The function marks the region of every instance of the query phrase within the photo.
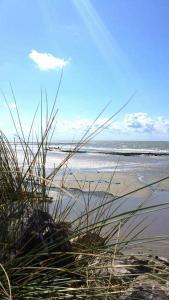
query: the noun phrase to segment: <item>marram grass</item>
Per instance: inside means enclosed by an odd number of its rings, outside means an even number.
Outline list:
[[[119,197],[106,198],[106,191],[101,202],[96,203],[94,207],[90,205],[91,199],[91,193],[89,189],[89,199],[83,198],[83,210],[76,212],[76,216],[72,218],[76,200],[71,191],[67,191],[64,187],[64,176],[66,176],[66,165],[69,159],[85,144],[109,125],[115,114],[108,119],[102,126],[93,129],[94,121],[74,148],[59,165],[54,167],[50,174],[47,171],[46,162],[49,144],[52,138],[55,119],[57,115],[56,101],[55,99],[51,112],[46,105],[45,123],[43,119],[43,105],[41,100],[40,109],[40,134],[36,139],[36,148],[30,144],[37,112],[36,112],[31,125],[29,134],[25,138],[19,113],[17,108],[17,120],[10,111],[16,131],[17,137],[12,146],[2,131],[0,134],[0,300],[40,299],[117,299],[126,290],[129,279],[127,275],[119,276],[117,261],[124,249],[151,241],[165,239],[169,237],[152,237],[148,239],[139,237],[144,229],[143,222],[135,222],[137,215],[142,215],[144,220],[146,213],[168,206],[168,203],[148,206],[141,205],[136,209],[118,213],[118,207],[123,204],[119,200],[137,191],[137,190]],[[50,190],[59,171],[65,167],[61,184],[57,188],[56,199],[53,200],[54,205],[50,206]],[[22,165],[19,164],[17,149],[19,143],[24,155]],[[125,227],[133,221],[134,226],[130,226],[130,230],[125,234]],[[70,196],[70,201],[64,203],[64,192]],[[107,194],[111,184],[111,180],[107,187]],[[112,272],[108,272],[111,268]]]

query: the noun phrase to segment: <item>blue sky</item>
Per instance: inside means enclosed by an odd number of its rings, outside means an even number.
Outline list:
[[[168,107],[169,93],[169,0],[127,0],[123,1],[115,0],[21,0],[0,0],[0,35],[1,39],[0,56],[0,88],[5,94],[15,115],[16,111],[9,85],[10,81],[14,89],[23,124],[26,131],[40,98],[40,89],[47,89],[49,105],[51,105],[56,92],[60,74],[63,67],[63,78],[58,100],[58,106],[59,110],[57,127],[55,138],[62,139],[78,138],[91,123],[94,118],[98,115],[107,102],[112,101],[107,110],[95,126],[99,126],[108,117],[121,107],[136,90],[137,92],[133,99],[115,119],[108,129],[97,138],[100,139],[116,139],[169,140],[169,111]],[[0,126],[8,135],[13,133],[10,117],[1,94],[0,103]]]

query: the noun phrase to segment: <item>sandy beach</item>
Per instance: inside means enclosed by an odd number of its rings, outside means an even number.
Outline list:
[[[110,193],[116,197],[117,196],[121,196],[127,194],[143,187],[144,185],[135,175],[131,174],[122,173],[116,172],[113,174],[109,172],[105,172],[99,173],[95,172],[89,173],[90,172],[80,173],[81,172],[74,174],[69,174],[65,176],[64,185],[64,187],[71,189],[72,188],[76,189],[80,189],[84,191],[101,191],[105,192]],[[131,197],[141,197],[146,198],[151,196],[152,192],[151,188],[146,188],[131,194]],[[61,178],[57,178],[57,182],[61,182]]]
[[[169,175],[169,166],[168,155],[160,155],[169,149],[169,144],[163,143],[138,143],[106,142],[95,142],[85,147],[84,152],[74,154],[73,156],[55,177],[50,194],[53,199],[53,206],[59,199],[63,198],[62,204],[63,208],[68,204],[75,204],[71,213],[75,219],[84,211],[86,203],[90,202],[90,209],[97,208],[104,201],[109,203],[108,210],[111,215],[112,212],[115,217],[124,212],[129,212],[132,210],[137,209],[140,204],[146,207],[152,206],[152,208],[137,217],[132,219],[129,228],[125,230],[129,232],[132,226],[137,231],[144,229],[140,234],[139,237],[155,238],[156,242],[153,239],[153,244],[143,243],[139,244],[139,248],[144,247],[154,250],[154,254],[160,253],[168,256],[166,244],[169,233],[169,224],[168,220],[169,212],[169,205],[163,205],[169,201],[169,179],[150,186],[145,188],[144,187]],[[49,173],[53,170],[53,166],[58,166],[67,154],[56,147],[52,146],[48,154],[47,161],[47,172]],[[114,155],[110,154],[113,148],[126,154]],[[60,149],[69,149],[71,145],[69,143],[60,145]],[[156,243],[163,235],[167,236],[164,242]],[[153,155],[145,155],[146,152],[153,152]],[[155,208],[156,205],[162,205],[161,207]],[[22,157],[22,151],[20,151],[20,157]]]
[[[159,183],[136,192],[132,192],[143,187],[146,184],[135,175],[131,174],[116,172],[112,174],[108,172],[99,173],[95,172],[78,172],[74,174],[67,174],[64,178],[64,182],[62,177],[57,177],[55,182],[58,187],[62,183],[62,187],[78,200],[77,211],[83,208],[83,201],[82,192],[87,198],[87,195],[92,195],[93,202],[91,207],[97,207],[102,199],[104,194],[107,195],[106,201],[111,201],[111,196],[112,194],[112,199],[119,196],[121,198],[111,207],[116,207],[116,205],[120,204],[120,208],[116,211],[116,215],[124,211],[128,211],[137,208],[142,202],[144,206],[151,206],[164,203],[168,201],[169,185],[169,180],[166,180]],[[140,229],[145,227],[144,231],[140,235],[140,237],[158,237],[151,243],[144,243],[136,245],[130,250],[135,252],[146,251],[149,253],[153,252],[155,254],[168,256],[168,251],[166,247],[166,241],[162,241],[158,242],[159,236],[164,235],[168,235],[169,231],[168,215],[169,211],[169,205],[157,210],[148,212],[135,218],[129,222],[129,229],[124,229],[129,231],[131,226],[134,228],[141,221]],[[150,176],[145,179],[147,184],[158,180],[161,178],[157,176]],[[129,194],[130,192],[134,193]],[[127,196],[122,197],[123,195]]]

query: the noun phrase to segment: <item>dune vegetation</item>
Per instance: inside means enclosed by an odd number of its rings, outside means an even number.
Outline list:
[[[87,192],[90,197],[82,199],[83,203],[82,210],[76,211],[76,218],[72,213],[77,201],[72,192],[64,188],[64,179],[66,175],[66,166],[68,161],[77,151],[109,125],[115,114],[108,119],[105,123],[96,129],[88,128],[80,140],[58,165],[53,167],[52,171],[48,172],[46,164],[49,146],[53,137],[55,119],[57,118],[56,98],[51,109],[46,104],[45,108],[42,100],[34,116],[30,129],[29,134],[25,135],[23,130],[18,108],[16,108],[16,119],[9,108],[16,132],[17,138],[13,143],[9,142],[4,133],[0,131],[0,272],[0,299],[17,300],[28,299],[118,299],[125,293],[141,268],[147,268],[148,273],[166,280],[167,271],[163,272],[153,269],[152,265],[143,260],[130,257],[124,254],[126,250],[140,244],[160,239],[167,239],[167,236],[144,238],[139,236],[144,229],[143,223],[136,220],[138,215],[145,217],[147,213],[167,206],[168,203],[156,205],[146,205],[142,204],[136,209],[126,211],[119,213],[117,207],[123,204],[119,200],[129,196],[128,192],[121,197],[111,195],[107,198],[111,181],[107,186],[107,190],[103,195],[102,201],[91,207],[91,191]],[[55,180],[58,174],[62,176],[62,180],[55,194],[55,198],[51,199],[50,190],[56,185]],[[39,136],[33,135],[35,120],[40,110]],[[18,144],[23,154],[22,165],[18,159]],[[133,225],[128,231],[124,231],[127,225],[133,221]],[[65,204],[63,196],[65,192],[68,200]],[[165,178],[159,178],[159,182]],[[146,189],[145,185],[140,189]]]

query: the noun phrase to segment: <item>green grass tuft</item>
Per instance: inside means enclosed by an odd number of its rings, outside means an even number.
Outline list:
[[[141,189],[146,188],[148,185],[119,197],[107,198],[105,193],[101,202],[92,207],[92,193],[89,188],[88,199],[83,198],[83,211],[76,211],[76,217],[73,213],[77,200],[71,192],[64,188],[64,178],[66,174],[66,164],[73,155],[90,140],[107,127],[118,112],[113,115],[100,127],[93,129],[94,124],[98,118],[93,123],[73,149],[58,166],[55,166],[49,175],[46,165],[48,150],[53,134],[55,119],[57,115],[56,103],[57,95],[50,112],[47,102],[44,110],[43,105],[43,94],[40,105],[40,136],[34,138],[36,145],[31,143],[34,125],[38,110],[36,110],[28,135],[24,135],[18,108],[16,120],[10,110],[10,114],[16,130],[17,138],[12,145],[1,131],[0,133],[0,299],[16,300],[27,299],[116,299],[129,287],[130,278],[127,273],[119,276],[117,262],[124,256],[123,251],[128,247],[149,241],[155,237],[148,239],[138,237],[144,229],[142,222],[136,222],[136,217],[143,214],[143,220],[146,213],[156,210],[168,205],[168,203],[148,206],[141,205],[135,209],[119,213],[118,209],[122,204],[120,200]],[[65,166],[61,183],[57,188],[57,193],[52,206],[50,200],[50,188],[55,184],[54,179]],[[22,149],[24,158],[21,166],[18,160],[18,144]],[[124,234],[126,226],[133,221],[133,225],[128,232]],[[69,197],[69,201],[64,204],[64,196],[65,192]],[[111,180],[107,187],[107,194],[110,191]],[[166,239],[166,237],[159,237],[155,239]],[[43,109],[46,114],[43,120]],[[12,89],[13,96],[15,101],[14,93]]]

